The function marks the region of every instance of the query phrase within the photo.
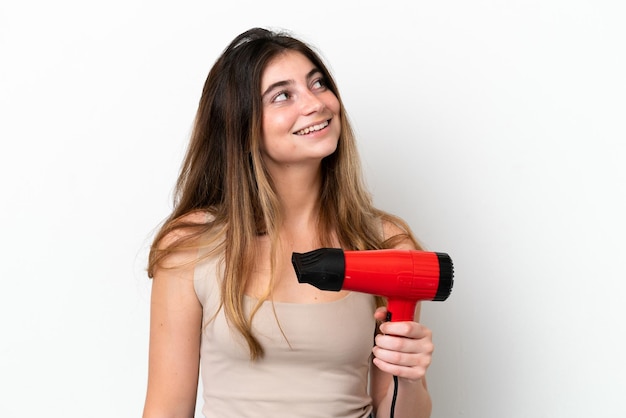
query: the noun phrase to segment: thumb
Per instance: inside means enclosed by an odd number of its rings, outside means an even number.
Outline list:
[[[387,320],[387,308],[385,307],[378,307],[375,312],[374,315],[375,319],[380,322],[383,322]]]

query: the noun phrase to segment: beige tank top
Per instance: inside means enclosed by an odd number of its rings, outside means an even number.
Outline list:
[[[254,362],[250,360],[247,344],[237,332],[229,327],[222,310],[214,317],[220,301],[218,279],[223,268],[217,256],[204,261],[197,266],[194,279],[195,290],[203,307],[203,329],[201,343],[201,374],[204,404],[202,410],[206,418],[286,417],[293,418],[361,418],[368,417],[371,411],[371,400],[367,389],[371,350],[375,328],[374,318],[375,302],[371,295],[354,292],[337,301],[327,303],[303,304],[265,302],[254,317],[253,330],[265,349],[265,357]],[[248,309],[255,305],[256,300],[247,296],[245,301]]]

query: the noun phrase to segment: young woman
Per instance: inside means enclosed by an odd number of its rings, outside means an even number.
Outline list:
[[[177,184],[176,207],[155,238],[150,255],[148,273],[153,278],[151,308],[149,371],[144,417],[193,417],[200,374],[203,385],[203,413],[207,418],[252,417],[390,417],[428,417],[432,406],[424,377],[433,352],[431,331],[419,323],[419,303],[414,322],[384,322],[386,311],[383,300],[363,293],[322,291],[298,282],[291,261],[292,253],[330,247],[358,250],[393,248],[420,248],[405,222],[374,207],[362,181],[355,140],[335,82],[319,56],[308,45],[286,34],[255,28],[237,36],[213,65],[203,90],[188,151]]]

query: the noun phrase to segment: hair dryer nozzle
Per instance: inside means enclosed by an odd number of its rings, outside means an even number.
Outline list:
[[[337,291],[341,290],[343,284],[345,271],[345,264],[344,253],[342,249],[332,248],[322,248],[305,253],[292,253],[292,261],[299,283],[308,283],[322,290],[326,290]]]
[[[439,263],[439,282],[436,294],[432,301],[444,301],[448,298],[451,293],[453,285],[453,278],[454,272],[453,263],[449,255],[445,253],[436,253]]]

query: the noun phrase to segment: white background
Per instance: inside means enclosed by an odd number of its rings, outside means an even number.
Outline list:
[[[423,322],[434,330],[436,353],[428,375],[436,418],[625,417],[625,281],[626,85],[626,15],[623,1],[508,0],[250,2],[74,1],[1,1],[0,6],[0,245],[0,417],[139,417],[142,411],[147,371],[149,282],[145,274],[146,253],[153,231],[170,210],[172,191],[206,73],[231,38],[253,26],[287,28],[320,49],[336,77],[348,112],[357,131],[366,177],[379,207],[404,216],[428,249],[450,253],[456,265],[455,285],[449,301],[424,303]]]

